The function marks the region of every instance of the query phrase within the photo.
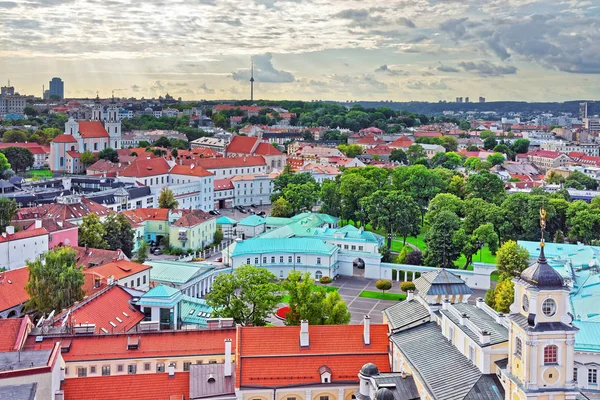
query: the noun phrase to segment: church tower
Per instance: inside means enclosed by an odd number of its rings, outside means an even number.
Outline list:
[[[106,130],[110,137],[110,142],[108,146],[114,149],[121,149],[121,123],[118,117],[119,110],[116,104],[113,93],[112,99],[108,109],[108,117],[104,124]]]
[[[96,99],[92,108],[92,120],[95,121],[100,121],[102,120],[103,108],[99,98],[99,97],[98,93]]]
[[[572,325],[573,318],[569,311],[569,289],[565,285],[562,276],[548,264],[544,252],[544,235],[546,223],[546,213],[543,207],[540,211],[541,238],[539,259],[522,272],[519,277],[514,278],[514,300],[508,317],[510,322],[509,333],[508,375],[510,379],[510,389],[506,393],[507,399],[516,399],[520,400],[546,398],[574,400],[578,394],[573,377],[575,335],[577,328]]]

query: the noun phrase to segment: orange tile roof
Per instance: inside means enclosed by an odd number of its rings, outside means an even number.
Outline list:
[[[234,189],[234,185],[230,179],[219,179],[214,181],[214,191],[227,190],[229,190]]]
[[[129,166],[119,173],[121,176],[130,177],[148,177],[152,176],[168,174],[170,169],[170,166],[164,158],[157,158],[143,159],[138,157],[137,159],[132,162]]]
[[[19,305],[29,300],[29,296],[25,290],[25,286],[29,278],[29,271],[27,267],[11,270],[0,273],[0,311],[2,311]]]
[[[120,286],[114,285],[107,288],[97,293],[93,296],[70,308],[69,321],[69,325],[90,324],[96,324],[96,333],[108,333],[127,332],[144,319],[144,314],[139,311],[130,304],[133,296]],[[55,317],[55,325],[60,325],[67,312],[63,312]]]
[[[211,219],[216,219],[216,217],[209,214],[201,210],[191,210],[183,215],[183,216],[173,223],[172,226],[183,227],[191,227],[207,221]]]
[[[24,239],[44,235],[48,235],[48,231],[42,227],[42,228],[20,231],[16,232],[13,234],[6,234],[4,233],[0,234],[0,242],[5,242]]]
[[[319,368],[324,365],[332,369],[332,381],[358,381],[357,375],[361,367],[367,362],[374,362],[382,372],[389,371],[387,324],[371,324],[371,345],[365,345],[363,341],[363,325],[353,325],[308,326],[310,347],[302,348],[299,345],[300,326],[278,327],[244,327],[238,329],[238,351],[236,355],[236,387],[245,386],[284,386],[298,384],[320,382]]]
[[[77,141],[72,135],[62,134],[61,135],[57,135],[52,141],[52,142],[57,143],[77,143]]]
[[[281,155],[283,154],[279,149],[275,148],[272,144],[268,143],[261,142],[253,154],[258,155],[265,155],[269,156],[276,155]]]
[[[394,148],[400,147],[403,148],[408,148],[411,144],[412,146],[413,142],[410,138],[404,136],[395,140],[389,144],[389,147]]]
[[[75,246],[68,246],[75,250],[77,253],[76,257],[77,265],[86,268],[98,265],[100,265],[115,261],[124,260],[129,260],[121,250],[116,250],[116,251],[83,247]]]
[[[79,132],[83,138],[110,138],[104,127],[100,121],[78,121],[79,127]]]
[[[79,152],[75,151],[67,151],[67,154],[72,158],[76,158],[76,159],[80,157],[80,156]]]
[[[415,132],[415,137],[439,137],[444,136],[439,132],[426,131],[422,131],[420,132]]]
[[[252,150],[259,140],[259,137],[239,136],[235,136],[227,147],[226,151],[227,153],[250,154]]]
[[[57,221],[51,218],[42,218],[41,220],[43,228],[47,230],[49,233],[78,228],[77,225],[67,221],[62,222],[62,226],[58,223],[61,221]],[[16,228],[17,226],[25,230],[30,230],[34,229],[35,224],[35,220],[25,220],[21,221],[17,220],[12,223]]]
[[[108,278],[109,276],[113,276],[116,280],[124,278],[138,273],[147,270],[151,268],[151,266],[137,263],[125,260],[120,260],[118,261],[112,262],[101,265],[91,267],[85,272],[92,272]]]
[[[170,174],[174,174],[192,176],[200,177],[213,176],[213,174],[202,167],[195,166],[193,165],[176,165],[171,169]]]
[[[127,217],[129,221],[135,224],[148,220],[168,221],[169,211],[168,209],[154,208],[138,208],[124,211],[122,213]]]
[[[2,333],[0,336],[0,352],[9,352],[16,351],[20,349],[20,343],[18,343],[20,335],[21,327],[25,320],[25,318],[9,318],[7,319],[0,319],[0,332]]]
[[[355,143],[359,144],[372,145],[382,142],[380,141],[382,140],[373,135],[369,135],[360,139]]]
[[[237,157],[215,158],[211,158],[201,159],[197,160],[199,166],[209,170],[213,169],[226,168],[244,167],[253,166],[262,166],[266,165],[265,159],[261,156],[247,156],[243,157]]]
[[[130,400],[133,396],[137,400],[158,400],[189,399],[189,372],[177,372],[174,377],[169,377],[168,373],[104,376],[66,379],[62,385],[65,400],[74,400],[91,399],[99,397],[112,400]]]
[[[235,353],[236,329],[219,329],[207,330],[183,331],[165,331],[132,333],[126,334],[122,333],[85,336],[72,336],[49,338],[40,343],[35,343],[35,336],[29,336],[26,342],[25,349],[30,350],[43,349],[50,345],[46,342],[66,340],[65,338],[71,339],[71,346],[68,352],[62,354],[65,361],[128,359],[186,356],[225,356],[225,339],[232,339],[232,352]],[[140,337],[139,348],[130,350],[127,348],[128,338],[137,338]]]

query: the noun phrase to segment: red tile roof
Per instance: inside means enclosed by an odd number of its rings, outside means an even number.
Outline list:
[[[170,166],[164,158],[156,158],[146,159],[138,158],[129,165],[129,166],[119,173],[121,176],[130,177],[148,177],[152,176],[168,174],[170,169]]]
[[[43,228],[50,233],[66,230],[72,229],[76,229],[79,227],[75,224],[71,223],[67,221],[62,222],[62,223],[51,218],[42,218],[41,221]],[[15,227],[19,227],[25,230],[30,230],[34,229],[35,224],[35,220],[25,220],[21,221],[14,221],[12,223]]]
[[[52,141],[52,142],[57,143],[77,143],[77,141],[72,135],[62,134],[61,135],[57,135]]]
[[[77,336],[67,336],[71,341],[70,351],[62,354],[65,361],[129,359],[188,356],[209,356],[214,355],[219,363],[225,353],[225,339],[232,339],[232,353],[235,353],[236,339],[236,331],[232,329],[219,329],[207,330],[142,332],[125,334],[121,333],[107,335]],[[52,339],[48,339],[41,343],[35,343],[35,336],[29,336],[25,346],[25,350],[33,350],[47,348]],[[128,338],[139,338],[139,349],[127,349]],[[60,338],[52,338],[57,341],[64,340]]]
[[[128,165],[128,163],[114,163],[108,160],[100,159],[93,164],[87,168],[86,175],[96,174],[100,174],[107,173],[107,174],[119,172],[124,170]]]
[[[261,156],[245,156],[243,157],[210,158],[202,159],[197,160],[199,166],[209,170],[213,169],[228,168],[243,167],[262,166],[266,165],[265,159]]]
[[[94,213],[101,217],[114,213],[112,210],[92,200],[82,197],[81,198],[81,202],[70,204],[62,204],[56,203],[32,207],[22,208],[17,211],[17,219],[22,220],[29,219],[33,219],[45,217],[54,219],[60,221],[80,219],[87,214]]]
[[[6,310],[21,304],[29,300],[29,296],[25,290],[25,286],[29,278],[29,269],[26,267],[0,273],[0,311]]]
[[[112,275],[116,280],[124,278],[138,273],[147,270],[151,268],[151,266],[137,263],[125,260],[120,260],[118,261],[112,262],[97,266],[91,267],[85,271],[88,272],[92,272],[100,275],[107,278]]]
[[[558,152],[554,151],[544,150],[535,150],[535,151],[527,153],[528,156],[540,157],[545,158],[549,158],[554,159],[562,155],[563,153]]]
[[[110,262],[122,260],[129,260],[121,250],[116,250],[116,251],[83,247],[75,246],[69,246],[77,252],[76,259],[78,266],[82,266],[86,268],[98,265],[102,265]]]
[[[176,165],[171,169],[170,174],[193,176],[200,177],[212,176],[214,174],[201,167],[196,166],[193,164],[191,165]]]
[[[239,136],[235,136],[231,141],[226,150],[227,153],[247,154],[251,154],[252,150],[259,140],[259,137]]]
[[[61,387],[64,392],[64,400],[79,400],[99,397],[112,400],[130,400],[133,396],[137,400],[160,400],[189,399],[189,372],[177,372],[174,377],[169,377],[168,373],[162,373],[106,376],[66,379]]]
[[[411,139],[405,136],[404,136],[397,139],[389,144],[389,147],[394,148],[407,148],[414,143]]]
[[[79,127],[79,132],[83,138],[110,138],[104,127],[100,121],[78,121]]]
[[[183,215],[183,216],[173,223],[172,226],[183,227],[191,227],[207,221],[212,219],[216,219],[216,217],[211,215],[208,213],[201,210],[191,210]]]
[[[214,191],[227,190],[235,189],[234,188],[234,186],[230,179],[219,179],[214,181]]]
[[[139,208],[135,209],[127,210],[122,212],[129,220],[131,222],[135,224],[148,220],[152,220],[167,221],[169,214],[169,209],[157,208]]]
[[[23,318],[14,318],[0,319],[0,342],[0,352],[11,352],[20,350],[28,333],[27,324],[31,323],[28,316]]]
[[[365,151],[366,154],[373,155],[390,155],[392,151],[392,150],[389,146],[385,145],[378,145],[373,148],[367,149]]]
[[[113,285],[97,293],[93,296],[70,308],[71,311],[68,317],[68,324],[73,326],[81,324],[96,324],[95,332],[99,334],[104,333],[110,333],[127,332],[144,319],[144,314],[139,311],[130,304],[133,296],[123,288],[117,285]],[[56,316],[54,320],[56,326],[60,325],[67,314],[68,310]]]
[[[77,159],[80,157],[80,156],[79,152],[75,151],[67,151],[67,154],[71,157]]]
[[[281,155],[283,154],[279,149],[275,148],[272,144],[263,142],[261,142],[256,149],[253,154],[256,155],[270,156],[275,155]]]
[[[415,137],[440,137],[443,135],[439,132],[435,132],[425,131],[426,132],[420,131],[422,132],[415,132]]]
[[[375,145],[379,143],[381,143],[381,139],[373,135],[369,135],[360,139],[355,143],[359,144],[370,145]]]
[[[359,133],[364,134],[373,134],[380,135],[384,133],[381,129],[374,127],[368,127],[370,128],[366,128],[359,131]]]
[[[15,234],[10,234],[2,233],[0,236],[0,242],[5,242],[24,239],[39,236],[48,235],[48,231],[42,227],[42,228],[20,231],[13,233]]]
[[[300,326],[282,327],[244,327],[238,329],[238,352],[236,352],[236,387],[245,386],[282,386],[320,382],[319,368],[325,365],[332,370],[332,382],[341,381],[357,381],[360,368],[367,362],[374,362],[382,373],[389,371],[387,324],[371,324],[371,345],[365,345],[363,341],[363,325],[353,325],[309,326],[309,346],[305,348],[299,346]]]

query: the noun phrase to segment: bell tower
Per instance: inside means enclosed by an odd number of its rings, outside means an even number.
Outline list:
[[[92,108],[92,120],[95,121],[102,121],[103,107],[100,101],[98,92],[97,91],[97,96],[94,102],[94,104]]]
[[[512,280],[514,287],[514,301],[510,308],[509,321],[508,375],[510,379],[510,389],[507,393],[507,399],[536,399],[547,395],[568,400],[574,400],[578,393],[573,378],[575,334],[578,329],[572,324],[573,318],[569,311],[569,289],[565,286],[562,276],[548,264],[544,252],[545,241],[546,213],[542,206],[540,213],[541,240],[538,260],[526,269],[517,277]]]
[[[114,91],[112,97],[110,104],[108,108],[108,117],[104,124],[106,130],[110,137],[109,147],[116,149],[121,149],[121,123],[118,117],[118,108],[114,96]]]

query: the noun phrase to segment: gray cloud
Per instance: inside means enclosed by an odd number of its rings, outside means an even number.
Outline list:
[[[242,26],[242,23],[240,19],[238,18],[234,19],[215,19],[214,22],[219,23],[227,24],[229,25],[239,27],[237,26]]]
[[[384,17],[377,15],[373,15],[385,11],[385,9],[381,8],[370,8],[368,9],[348,9],[338,12],[332,16],[336,18],[348,20],[352,22],[352,25],[364,28],[367,27],[377,26],[384,23]]]
[[[272,63],[272,53],[267,53],[262,55],[253,56],[254,66],[254,77],[257,82],[276,83],[287,83],[296,81],[294,75],[289,72],[275,69]],[[233,79],[237,81],[247,81],[250,79],[251,73],[250,69],[244,69],[232,73]]]
[[[439,63],[441,64],[436,67],[436,69],[441,72],[456,73],[460,71],[456,68]]]
[[[17,3],[9,1],[0,1],[0,8],[8,9],[17,7]]]
[[[206,83],[202,83],[199,88],[200,89],[200,93],[205,94],[214,94],[215,92],[215,90],[207,87]]]
[[[383,64],[374,71],[377,73],[383,73],[392,76],[409,75],[406,71],[389,68],[387,64]]]
[[[446,84],[440,81],[435,82],[415,81],[416,82],[411,82],[406,85],[407,88],[414,90],[448,90],[449,88]]]
[[[405,17],[402,17],[398,19],[398,23],[407,27],[412,28],[416,28],[416,27],[415,23],[411,20]]]
[[[506,66],[496,65],[491,63],[487,61],[482,61],[478,62],[463,62],[459,63],[459,66],[468,72],[474,72],[482,76],[496,76],[505,75],[516,74],[517,68],[513,66]]]

